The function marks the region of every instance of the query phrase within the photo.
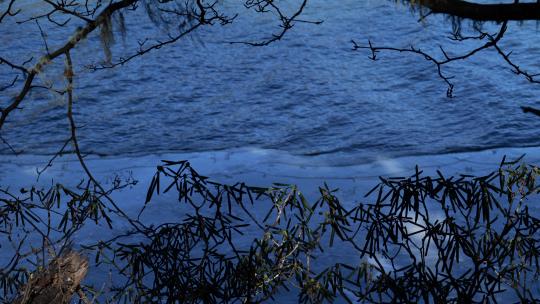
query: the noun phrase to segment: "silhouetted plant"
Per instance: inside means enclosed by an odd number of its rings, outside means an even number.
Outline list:
[[[499,170],[485,176],[444,177],[440,171],[436,177],[424,176],[418,168],[413,176],[406,178],[385,178],[365,197],[370,203],[359,203],[347,208],[340,203],[334,190],[326,186],[320,188],[320,198],[312,203],[293,185],[276,185],[269,188],[251,187],[244,184],[227,185],[214,182],[196,172],[188,162],[166,162],[159,167],[149,187],[146,204],[152,204],[153,195],[173,191],[186,214],[176,222],[146,227],[85,248],[90,252],[99,252],[96,261],[103,267],[109,264],[122,275],[124,281],[113,289],[108,300],[141,303],[170,303],[263,302],[288,291],[296,295],[301,303],[316,303],[338,299],[354,302],[440,303],[493,302],[506,298],[524,302],[538,300],[538,294],[534,290],[539,272],[540,242],[539,238],[540,220],[529,212],[530,198],[534,198],[538,190],[536,179],[539,168],[503,161]],[[331,246],[338,246],[358,259],[326,262],[321,258]]]
[[[111,215],[116,214],[104,200],[104,196],[114,191],[137,183],[131,178],[123,179],[116,177],[113,182],[112,187],[103,193],[91,182],[81,182],[76,189],[69,189],[58,183],[47,190],[34,188],[20,189],[17,194],[6,189],[0,189],[0,242],[5,263],[0,266],[0,284],[2,291],[1,298],[2,302],[11,303],[17,292],[28,280],[33,271],[43,269],[46,265],[48,260],[69,250],[74,236],[89,221],[97,224],[102,222],[111,227]]]

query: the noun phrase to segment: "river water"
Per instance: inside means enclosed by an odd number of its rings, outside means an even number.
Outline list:
[[[340,1],[338,5],[331,1],[311,0],[302,19],[325,21],[320,25],[298,23],[284,39],[267,47],[255,47],[228,43],[232,41],[256,41],[278,31],[276,19],[270,16],[250,13],[236,6],[224,8],[242,13],[231,25],[205,28],[172,46],[164,47],[122,67],[94,72],[84,68],[87,64],[100,62],[105,58],[97,37],[92,36],[75,51],[73,56],[76,67],[75,110],[83,152],[103,155],[142,155],[150,153],[211,151],[245,147],[282,150],[295,155],[325,155],[335,165],[346,165],[365,162],[380,156],[391,157],[481,150],[498,147],[539,146],[540,119],[520,112],[519,105],[536,105],[540,86],[530,84],[522,77],[515,75],[494,52],[488,51],[446,68],[444,73],[454,77],[454,98],[446,98],[446,84],[437,76],[435,67],[418,55],[380,52],[378,61],[370,61],[368,51],[352,51],[352,40],[365,45],[370,39],[374,45],[402,47],[414,46],[442,57],[437,46],[442,45],[452,54],[458,54],[481,44],[477,42],[457,44],[446,39],[452,30],[452,22],[440,16],[430,16],[423,22],[405,5],[389,1]],[[36,90],[2,130],[4,136],[17,150],[27,154],[50,154],[58,151],[69,136],[63,97]],[[511,23],[501,45],[519,65],[534,72],[539,68],[536,53],[540,44],[537,25],[533,23]],[[0,27],[0,54],[19,62],[31,55],[43,54],[44,47],[35,22],[20,26]],[[127,13],[127,37],[118,38],[113,50],[113,59],[132,54],[137,40],[160,35],[159,29],[148,24],[145,13]],[[64,87],[60,59],[57,65],[51,65],[40,78],[41,83]],[[65,41],[76,25],[64,29],[52,28],[47,37],[50,48]],[[5,66],[0,66],[1,79],[6,80],[11,71]],[[485,24],[484,29],[491,32],[497,29],[496,24]],[[470,23],[462,22],[464,32],[470,31]],[[3,145],[0,154],[11,152]]]
[[[188,159],[204,174],[223,182],[245,181],[250,184],[266,186],[274,182],[297,183],[312,199],[318,196],[317,186],[325,182],[340,189],[339,196],[348,207],[353,204],[376,183],[378,176],[408,176],[418,163],[430,175],[440,170],[448,174],[485,174],[495,168],[505,154],[515,158],[527,152],[527,161],[538,163],[540,156],[540,147],[540,118],[520,112],[520,105],[539,106],[537,97],[540,88],[515,75],[495,53],[488,51],[444,69],[456,86],[453,99],[446,97],[446,84],[437,76],[435,67],[418,55],[380,52],[378,61],[370,61],[368,51],[353,51],[351,40],[365,45],[370,39],[374,45],[400,47],[414,46],[440,56],[439,44],[454,55],[478,46],[480,42],[453,43],[446,38],[452,32],[452,22],[440,16],[430,16],[422,22],[407,6],[390,1],[339,1],[309,0],[303,19],[325,21],[319,25],[299,23],[282,40],[267,47],[255,47],[228,43],[234,41],[257,41],[279,30],[273,16],[248,13],[236,5],[224,9],[242,12],[232,25],[208,27],[175,44],[150,53],[119,68],[91,71],[85,66],[103,61],[104,55],[97,36],[88,37],[72,54],[75,65],[75,112],[82,152],[92,154],[87,161],[98,178],[107,182],[117,172],[127,172],[140,182],[136,187],[115,193],[121,207],[131,214],[137,214],[145,198],[147,187],[160,159]],[[21,155],[13,156],[7,147],[0,145],[0,185],[17,189],[37,182],[36,168],[43,168],[51,155],[58,151],[70,135],[65,113],[65,98],[43,90],[35,90],[2,129],[2,134]],[[19,62],[44,54],[44,47],[36,23],[0,25],[0,55]],[[540,66],[536,56],[540,40],[536,23],[511,23],[500,46],[522,67],[538,73]],[[126,14],[127,36],[123,39],[118,35],[113,50],[113,58],[132,55],[140,39],[163,35],[141,11]],[[73,156],[59,159],[38,181],[45,185],[55,182],[76,184],[84,174]],[[158,198],[157,204],[146,211],[149,219],[158,221],[179,219],[184,212],[166,198]],[[62,89],[66,85],[62,73],[63,63],[60,59],[40,75],[39,83]],[[67,28],[46,28],[49,48],[61,45],[78,24],[71,22]],[[99,230],[87,229],[77,236],[77,243],[90,243],[114,232],[106,226]],[[338,260],[355,261],[355,253],[344,251],[319,259],[322,264]],[[0,81],[9,81],[12,70],[0,64]],[[484,30],[492,32],[497,29],[497,24],[484,24]],[[470,23],[462,22],[464,33],[470,32]],[[116,223],[115,231],[124,231],[123,223]],[[14,95],[16,90],[7,90],[1,97]],[[91,280],[99,281],[96,272],[91,271]],[[295,297],[288,297],[288,302],[295,303]],[[538,208],[532,205],[531,210],[538,214]],[[3,97],[0,106],[7,104]]]

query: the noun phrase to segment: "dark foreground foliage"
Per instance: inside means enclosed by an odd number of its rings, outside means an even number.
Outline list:
[[[47,191],[24,189],[17,195],[2,189],[0,222],[3,249],[12,246],[13,258],[3,265],[0,274],[3,302],[10,302],[33,271],[49,258],[71,247],[70,240],[85,222],[110,224],[117,220],[125,220],[129,228],[126,233],[83,247],[83,251],[95,260],[94,269],[109,269],[114,275],[114,287],[104,291],[97,286],[83,286],[86,297],[78,301],[142,303],[253,303],[264,302],[286,294],[297,297],[299,302],[314,303],[340,301],[367,303],[447,303],[524,302],[536,301],[540,297],[537,280],[540,269],[540,221],[536,205],[538,167],[503,161],[498,170],[486,176],[446,177],[441,173],[433,177],[424,176],[419,169],[409,178],[384,178],[358,203],[340,203],[334,190],[325,185],[319,189],[320,199],[311,202],[293,185],[278,185],[268,188],[251,187],[244,184],[226,185],[212,181],[196,172],[187,161],[174,162],[166,161],[159,167],[149,187],[145,205],[154,204],[153,198],[164,193],[174,194],[184,215],[179,221],[150,226],[137,219],[130,218],[108,200],[110,191],[132,184],[132,180],[114,182],[111,189],[103,192],[90,182],[73,191],[58,185]],[[352,258],[338,260],[323,257],[333,250]]]

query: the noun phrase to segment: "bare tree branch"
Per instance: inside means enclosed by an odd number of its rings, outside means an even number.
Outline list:
[[[48,63],[60,56],[65,54],[76,46],[80,40],[86,38],[88,34],[94,31],[98,26],[104,22],[116,11],[134,4],[139,0],[123,0],[121,1],[112,3],[103,10],[96,19],[76,31],[71,39],[68,40],[64,45],[49,53],[41,57],[39,61],[31,68],[27,70],[28,75],[19,93],[11,103],[6,108],[2,109],[0,117],[0,131],[1,131],[7,118],[12,111],[18,108],[30,90],[35,77]],[[25,68],[19,67],[20,70]],[[11,63],[10,66],[14,66]]]
[[[496,46],[498,42],[502,39],[507,29],[507,24],[505,21],[496,35],[490,35],[486,33],[483,33],[476,38],[479,39],[483,39],[488,36],[488,41],[479,47],[473,49],[461,55],[451,56],[441,47],[440,48],[443,55],[444,59],[437,59],[433,56],[413,46],[409,48],[381,47],[374,46],[370,40],[367,46],[359,45],[353,39],[353,50],[364,49],[369,49],[371,53],[370,59],[377,60],[377,53],[381,51],[395,51],[403,53],[411,53],[423,56],[426,60],[431,62],[436,66],[439,77],[445,81],[448,87],[447,92],[447,97],[453,97],[454,84],[450,81],[452,77],[444,75],[442,71],[443,66],[452,62],[457,61],[464,60],[474,55],[483,50]]]

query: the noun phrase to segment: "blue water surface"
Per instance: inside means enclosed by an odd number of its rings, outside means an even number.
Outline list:
[[[206,27],[173,45],[164,47],[118,68],[93,71],[85,67],[105,60],[97,33],[84,42],[71,54],[76,65],[75,110],[82,150],[86,153],[113,155],[209,151],[248,147],[283,150],[296,155],[327,155],[336,165],[364,162],[382,155],[386,157],[482,150],[497,147],[539,146],[540,118],[520,112],[520,105],[536,106],[540,86],[528,83],[523,77],[516,76],[494,51],[487,51],[447,67],[444,71],[456,85],[453,98],[446,98],[446,84],[437,76],[435,67],[418,55],[382,52],[377,62],[369,59],[370,51],[353,51],[351,40],[364,45],[370,40],[377,46],[416,47],[442,57],[439,44],[451,54],[459,54],[485,43],[476,41],[457,44],[447,39],[452,31],[452,22],[439,15],[432,15],[423,21],[406,5],[388,1],[338,1],[310,0],[302,20],[325,21],[320,25],[299,22],[282,40],[263,48],[229,43],[235,41],[258,41],[280,31],[275,16],[250,12],[239,5],[223,4],[223,10],[241,13],[231,25]],[[65,113],[65,97],[42,90],[35,90],[22,105],[23,109],[11,116],[1,133],[16,149],[27,154],[52,154],[59,150],[70,135]],[[534,73],[540,69],[536,56],[540,40],[536,22],[511,23],[501,45],[520,66]],[[36,24],[31,22],[18,26],[0,27],[0,54],[18,62],[31,56],[39,57],[45,50]],[[163,37],[163,30],[151,24],[143,9],[126,14],[127,36],[117,35],[112,59],[128,56],[137,50],[137,42],[149,37]],[[64,63],[61,59],[49,66],[39,79],[41,83],[63,88],[65,83],[62,73]],[[65,28],[52,27],[46,36],[50,48],[63,44],[78,25],[74,20]],[[7,66],[0,66],[0,79],[8,79],[12,72]],[[498,24],[483,24],[484,30],[495,33]],[[462,22],[463,32],[471,32],[471,23]],[[3,145],[0,154],[12,153]],[[14,89],[3,96],[15,94]]]

